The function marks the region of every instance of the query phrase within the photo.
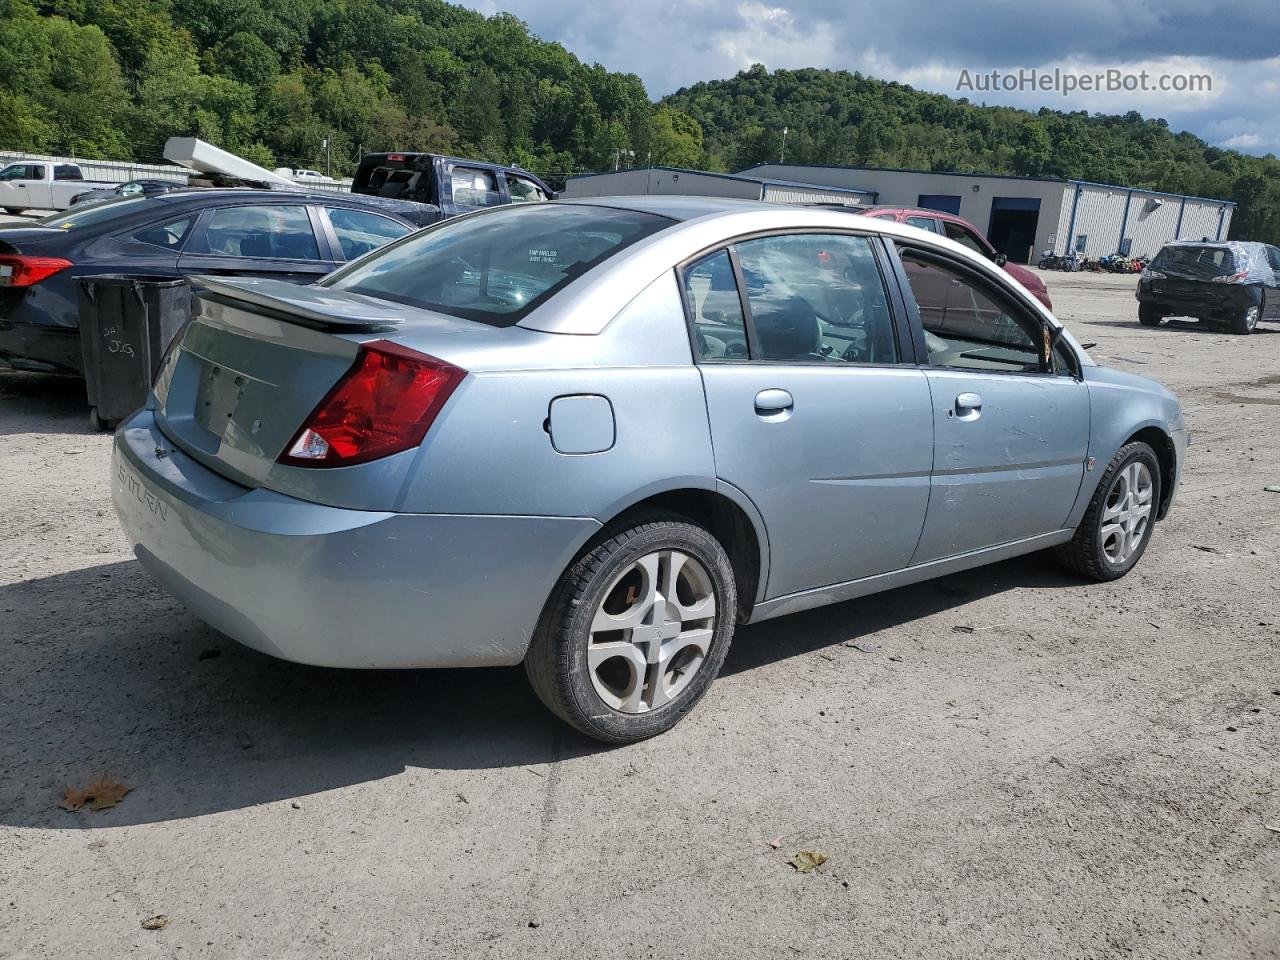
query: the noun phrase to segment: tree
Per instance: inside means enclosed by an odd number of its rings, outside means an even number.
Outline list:
[[[677,167],[697,167],[703,159],[703,132],[699,123],[687,114],[671,108],[661,108],[655,112],[650,124],[650,151],[652,163]]]

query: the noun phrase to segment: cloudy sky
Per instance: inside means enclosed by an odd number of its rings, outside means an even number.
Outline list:
[[[1122,113],[1132,109],[1166,118],[1174,129],[1188,129],[1212,143],[1253,153],[1280,152],[1280,12],[1272,0],[1077,0],[1048,4],[1017,0],[990,0],[984,3],[917,0],[478,0],[462,2],[489,15],[503,9],[523,18],[544,39],[558,41],[582,59],[639,75],[655,98],[696,81],[728,77],[758,61],[771,69],[811,66],[853,70],[978,102]],[[1144,69],[1152,77],[1207,73],[1213,89],[1199,92],[1057,92],[956,90],[963,69],[976,85],[978,73],[1058,68],[1083,75],[1113,69],[1135,74]]]

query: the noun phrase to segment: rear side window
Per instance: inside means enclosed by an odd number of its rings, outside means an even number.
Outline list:
[[[908,216],[905,222],[909,225],[932,232],[938,232],[936,226],[936,222],[933,218],[914,216]]]
[[[744,315],[728,252],[721,250],[686,268],[682,278],[685,297],[692,323],[695,353],[700,360],[747,360],[749,355]]]
[[[189,232],[194,220],[194,216],[187,216],[167,223],[149,226],[142,229],[132,235],[132,239],[155,246],[176,251],[181,247]]]
[[[450,176],[453,202],[459,207],[467,209],[477,209],[500,204],[501,200],[495,177],[492,171],[475,168],[461,167],[453,167],[450,172]]]
[[[54,179],[60,181],[83,181],[83,176],[78,166],[70,165],[56,165],[54,168]]]
[[[211,213],[203,234],[194,238],[187,252],[236,257],[314,260],[320,259],[316,241],[306,207],[301,205],[270,204],[218,208]]]
[[[326,211],[340,244],[344,257],[350,261],[410,232],[411,227],[389,218],[359,210],[330,206]]]
[[[483,215],[450,221],[399,240],[359,263],[333,273],[320,284],[498,326],[512,326],[563,287],[628,246],[672,224],[668,218],[641,212],[556,203],[514,206]]]

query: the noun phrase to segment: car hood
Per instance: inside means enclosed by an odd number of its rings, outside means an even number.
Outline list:
[[[1034,272],[1023,266],[1012,263],[1006,263],[1004,268],[1008,274],[1029,290],[1036,292],[1046,291],[1046,286],[1042,279]]]

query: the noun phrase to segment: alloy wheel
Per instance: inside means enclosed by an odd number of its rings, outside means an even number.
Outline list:
[[[592,620],[586,653],[592,685],[603,702],[615,710],[631,714],[646,713],[674,700],[689,684],[706,659],[715,632],[717,608],[713,579],[699,560],[679,550],[663,549],[645,554],[618,573],[606,590]]]
[[[1152,475],[1146,464],[1139,460],[1128,464],[1116,475],[1108,492],[1101,518],[1100,537],[1103,551],[1108,561],[1118,566],[1123,564],[1139,550],[1150,527],[1153,503],[1154,485]]]

